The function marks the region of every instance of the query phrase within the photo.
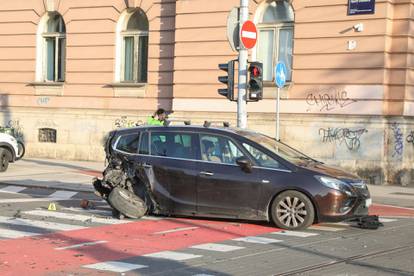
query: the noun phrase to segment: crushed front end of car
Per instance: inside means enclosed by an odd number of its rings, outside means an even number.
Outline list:
[[[102,179],[96,178],[92,181],[97,195],[107,201],[110,206],[114,209],[113,215],[120,218],[124,216],[130,218],[139,218],[148,213],[158,214],[158,206],[154,199],[148,182],[142,180],[147,178],[139,175],[139,168],[135,168],[133,163],[129,162],[124,156],[114,153],[111,149],[111,141],[115,135],[111,131],[105,143],[106,160],[108,164],[103,173]]]

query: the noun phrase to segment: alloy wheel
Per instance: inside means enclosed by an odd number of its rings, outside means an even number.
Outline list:
[[[296,228],[301,226],[305,221],[307,215],[306,206],[302,200],[297,197],[286,196],[279,202],[276,208],[276,215],[279,221],[288,228],[292,227]]]

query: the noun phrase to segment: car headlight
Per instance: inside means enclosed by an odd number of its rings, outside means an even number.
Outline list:
[[[352,196],[352,193],[350,189],[345,182],[335,178],[324,176],[315,176],[316,179],[322,184],[329,188],[335,189],[345,193],[349,196]]]

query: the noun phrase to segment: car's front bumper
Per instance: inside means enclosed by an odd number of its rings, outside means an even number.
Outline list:
[[[356,217],[368,215],[369,207],[372,203],[372,200],[370,196],[369,192],[366,188],[362,189],[356,188],[352,196],[349,196],[342,192],[334,190],[330,191],[323,199],[321,204],[319,204],[319,216],[318,218],[319,222],[336,222],[351,219]]]

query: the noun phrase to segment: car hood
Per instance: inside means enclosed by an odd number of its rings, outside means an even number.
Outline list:
[[[351,173],[345,171],[339,168],[333,166],[329,166],[325,164],[317,163],[311,163],[302,165],[301,167],[314,172],[336,178],[351,181],[359,180],[361,179],[357,176]]]

